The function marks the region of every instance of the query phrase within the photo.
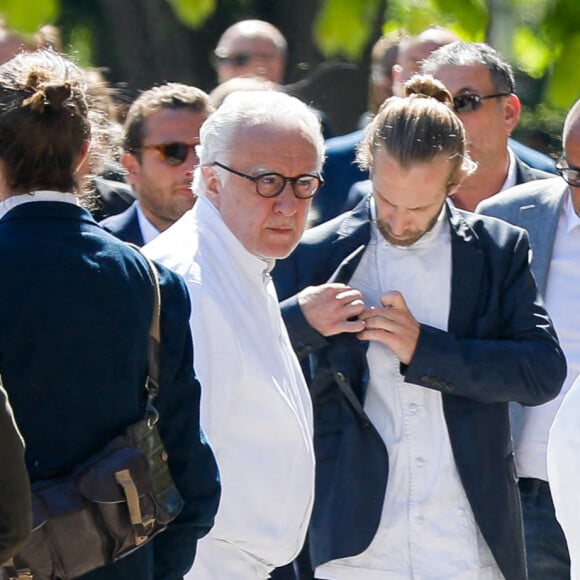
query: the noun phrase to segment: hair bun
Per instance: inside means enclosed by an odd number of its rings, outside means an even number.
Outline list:
[[[72,89],[70,83],[67,82],[58,84],[46,84],[34,87],[35,91],[33,95],[22,102],[22,107],[29,107],[33,110],[39,112],[43,112],[46,106],[49,106],[57,108],[61,107],[72,94]],[[29,87],[32,81],[38,81],[38,77],[34,75],[35,79],[29,78]]]
[[[418,97],[428,97],[433,98],[445,104],[450,105],[452,104],[453,100],[451,95],[443,83],[434,78],[429,75],[415,75],[405,83],[405,93],[407,97],[415,96]]]

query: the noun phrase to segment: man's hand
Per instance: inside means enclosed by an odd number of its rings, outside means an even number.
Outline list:
[[[356,318],[364,311],[364,305],[360,291],[340,283],[330,283],[317,286],[307,287],[298,294],[298,302],[307,322],[321,334],[326,337],[345,332],[358,333],[364,329],[364,323]],[[355,318],[353,321],[348,319]]]
[[[412,358],[418,341],[420,326],[410,311],[401,293],[396,291],[384,292],[381,297],[382,307],[371,307],[360,314],[359,319],[364,322],[365,328],[358,336],[361,340],[376,340],[386,345],[399,359],[403,363],[409,365]]]

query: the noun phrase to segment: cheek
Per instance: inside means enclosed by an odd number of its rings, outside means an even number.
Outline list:
[[[379,202],[376,204],[377,214],[377,221],[388,223],[390,222],[392,218],[394,213],[392,209]]]

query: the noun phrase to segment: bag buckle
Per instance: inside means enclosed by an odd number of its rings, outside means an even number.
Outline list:
[[[0,566],[0,580],[34,580],[34,577],[30,569],[16,569],[16,568],[12,559],[7,561],[4,565]]]

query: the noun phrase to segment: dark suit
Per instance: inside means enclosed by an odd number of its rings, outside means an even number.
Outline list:
[[[529,249],[526,232],[497,220],[481,218],[448,206],[452,259],[451,300],[448,333],[422,324],[412,363],[401,368],[405,381],[441,392],[445,417],[456,465],[477,522],[506,580],[520,580],[526,577],[521,515],[508,418],[508,401],[517,400],[528,405],[538,405],[556,396],[565,377],[566,363],[540,299],[528,263]],[[384,442],[363,410],[368,377],[364,343],[350,333],[324,338],[306,323],[294,295],[302,288],[327,282],[330,278],[345,283],[351,279],[370,236],[369,202],[367,197],[354,210],[307,232],[294,254],[277,264],[273,273],[283,310],[293,344],[300,356],[312,355],[314,374],[311,385],[315,414],[315,447],[317,455],[316,497],[310,532],[310,547],[314,566],[359,553],[368,547],[378,527],[388,477],[389,461]]]
[[[144,246],[144,239],[139,224],[136,201],[127,209],[119,214],[111,216],[99,222],[99,225],[119,239],[123,241],[132,243],[140,246]]]
[[[13,418],[12,411],[3,388],[0,383],[0,565],[9,559],[26,540],[30,532],[32,520],[29,481],[24,459],[24,444]]]
[[[0,289],[0,371],[26,446],[26,462],[32,481],[64,471],[97,451],[129,424],[143,418],[145,402],[144,382],[147,372],[147,345],[153,298],[152,282],[144,257],[100,228],[85,209],[63,202],[31,202],[12,208],[0,221],[0,267],[6,275]],[[219,497],[218,473],[214,458],[199,429],[200,386],[193,374],[188,293],[182,278],[160,266],[162,312],[161,323],[160,393],[155,403],[160,413],[159,429],[168,453],[172,474],[186,504],[178,520],[149,544],[115,564],[83,576],[88,580],[112,580],[134,578],[141,580],[180,580],[192,562],[197,540],[211,528]]]
[[[516,155],[516,185],[540,179],[554,178],[554,175],[545,171],[531,167],[525,163]],[[353,184],[349,191],[341,211],[342,212],[348,211],[356,206],[360,201],[364,197],[372,192],[372,181],[369,179]]]
[[[91,212],[96,221],[100,221],[110,216],[119,214],[129,208],[135,200],[135,196],[131,186],[118,180],[103,176],[94,177],[94,186],[97,197],[94,203],[95,208],[91,208]],[[105,174],[114,177],[110,173]]]
[[[350,189],[357,182],[368,179],[368,172],[360,170],[355,160],[357,146],[363,138],[364,130],[360,130],[341,136],[326,140],[326,158],[323,169],[325,183],[313,200],[310,223],[314,226],[333,218],[345,211],[352,209],[363,196],[354,192],[351,199]],[[507,143],[512,149],[519,160],[529,167],[553,174],[555,173],[555,165],[552,158],[510,138]],[[521,183],[530,179],[524,179],[516,183]]]

